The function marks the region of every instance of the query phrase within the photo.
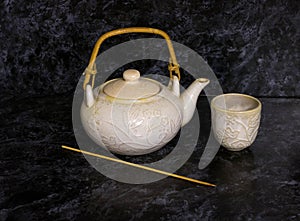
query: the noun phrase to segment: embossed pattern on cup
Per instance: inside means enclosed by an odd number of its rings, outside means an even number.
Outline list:
[[[238,151],[250,146],[254,141],[257,135],[260,123],[261,113],[261,102],[257,99],[251,96],[243,94],[232,93],[220,95],[214,98],[211,103],[212,119],[212,125],[215,137],[222,146],[229,150],[234,151]]]

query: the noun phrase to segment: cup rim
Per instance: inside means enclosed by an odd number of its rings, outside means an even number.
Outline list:
[[[251,113],[256,111],[261,110],[262,105],[260,101],[256,98],[252,96],[246,94],[236,93],[225,93],[227,94],[222,94],[217,96],[212,99],[211,103],[211,107],[217,110],[228,113],[241,113],[239,114],[247,113]],[[222,97],[226,97],[227,96],[235,96],[246,97],[251,99],[257,102],[259,104],[254,108],[249,110],[241,111],[236,111],[224,109],[216,106],[215,103],[218,98]]]

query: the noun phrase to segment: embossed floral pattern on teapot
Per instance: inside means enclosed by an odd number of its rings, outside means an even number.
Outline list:
[[[196,79],[180,96],[179,84],[180,74],[173,47],[168,35],[160,30],[149,28],[126,28],[110,32],[101,37],[96,44],[88,67],[85,72],[86,77],[84,82],[85,96],[84,101],[81,107],[81,118],[83,126],[88,135],[92,139],[99,145],[115,153],[127,155],[138,155],[150,153],[161,148],[176,136],[181,127],[188,123],[192,117],[195,109],[198,96],[203,88],[209,83],[208,79],[202,78]],[[141,77],[139,71],[132,69],[127,70],[123,74],[123,78],[114,79],[94,88],[89,83],[91,75],[93,78],[97,72],[94,63],[99,48],[104,39],[119,34],[130,33],[133,32],[142,32],[158,34],[165,38],[169,49],[171,58],[169,66],[170,78],[169,86],[165,86],[158,82],[147,78]]]

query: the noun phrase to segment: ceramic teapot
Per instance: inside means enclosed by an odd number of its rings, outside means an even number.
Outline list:
[[[81,120],[84,128],[90,138],[99,145],[106,148],[110,151],[118,154],[127,155],[140,155],[150,153],[159,149],[169,142],[177,134],[181,127],[188,123],[194,114],[198,97],[201,91],[210,81],[205,78],[196,79],[180,96],[180,73],[174,50],[169,36],[164,32],[158,29],[137,27],[139,28],[127,28],[115,30],[107,33],[100,37],[95,46],[89,64],[84,73],[85,75],[84,86],[85,96],[81,108]],[[168,87],[152,79],[141,77],[138,70],[130,69],[125,71],[122,78],[113,79],[93,89],[95,75],[97,72],[95,65],[95,60],[102,42],[107,38],[116,35],[135,32],[158,34],[165,38],[170,54],[170,60],[169,67],[170,79]],[[92,76],[92,82],[90,82]]]

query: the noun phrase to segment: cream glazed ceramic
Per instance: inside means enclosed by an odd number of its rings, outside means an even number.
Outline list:
[[[233,151],[238,151],[243,149],[251,145],[254,141],[257,135],[260,122],[261,112],[261,104],[259,100],[251,96],[242,94],[233,93],[229,94],[220,95],[214,98],[211,103],[212,119],[212,125],[214,132],[214,134],[219,143],[227,149]]]
[[[202,89],[209,83],[208,79],[202,78],[195,80],[189,88],[180,96],[178,77],[174,76],[167,87],[153,80],[141,77],[137,70],[130,69],[124,72],[122,78],[112,80],[92,90],[91,86],[87,84],[84,101],[81,108],[81,117],[84,128],[89,136],[98,144],[107,148],[112,152],[125,155],[138,155],[150,153],[162,147],[172,139],[176,135],[180,128],[186,124],[192,117],[195,109],[198,96]]]
[[[185,92],[180,95],[180,70],[170,38],[166,33],[158,29],[141,27],[133,27],[119,29],[108,32],[101,36],[96,43],[90,59],[89,64],[84,73],[85,77],[83,85],[85,93],[84,101],[81,107],[81,118],[83,126],[88,135],[99,145],[107,148],[111,151],[119,154],[130,155],[137,155],[146,154],[159,149],[171,140],[178,132],[180,128],[190,121],[193,115],[198,97],[201,91],[210,81],[205,78],[196,79]],[[98,71],[95,63],[99,48],[105,39],[117,35],[125,34],[127,33],[143,33],[156,34],[165,38],[170,55],[168,70],[170,74],[170,79],[168,87],[167,87],[156,81],[146,78],[140,77],[140,73],[136,70],[131,69],[124,72],[122,78],[114,79],[103,84],[93,89],[95,77]]]

